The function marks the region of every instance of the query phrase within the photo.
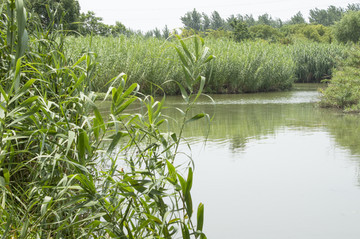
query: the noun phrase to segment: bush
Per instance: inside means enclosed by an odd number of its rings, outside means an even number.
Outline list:
[[[337,40],[340,42],[344,43],[351,42],[355,43],[359,42],[360,38],[360,11],[352,12],[353,11],[346,13],[339,22],[335,24],[334,29],[334,34]]]
[[[330,27],[326,27],[322,25],[299,24],[294,24],[296,25],[287,25],[282,27],[281,30],[285,35],[286,37],[290,37],[293,41],[297,39],[309,40],[309,41],[325,43],[331,43],[333,40],[333,36]]]
[[[353,46],[349,52],[350,56],[346,60],[342,61],[341,65],[334,71],[333,77],[330,81],[329,85],[326,89],[321,91],[322,95],[320,105],[324,107],[333,107],[341,109],[349,112],[354,111],[360,111],[360,60],[360,46]]]
[[[251,33],[252,38],[255,38],[267,40],[271,42],[276,42],[283,38],[283,34],[281,33],[279,29],[272,27],[268,25],[254,25],[256,26],[251,26],[249,29],[250,35]]]

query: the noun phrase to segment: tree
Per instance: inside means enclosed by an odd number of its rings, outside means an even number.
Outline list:
[[[44,28],[48,28],[52,24],[54,24],[55,28],[60,28],[62,24],[64,30],[77,30],[78,26],[75,23],[79,20],[80,12],[80,6],[77,0],[26,0],[25,4],[29,12],[32,12],[38,15],[41,23]]]
[[[211,29],[216,30],[217,30],[224,27],[225,26],[225,22],[224,19],[222,19],[220,15],[217,11],[213,11],[215,12],[212,12],[211,17],[211,21],[210,25]]]
[[[249,28],[249,31],[252,37],[254,38],[258,38],[266,40],[277,41],[281,38],[283,37],[283,36],[279,29],[272,27],[268,25],[257,25]]]
[[[334,24],[335,22],[340,20],[344,12],[345,11],[341,8],[338,8],[332,5],[330,6],[329,6],[327,10],[323,9],[319,9],[317,8],[310,10],[309,17],[309,19],[310,23],[321,24],[325,26],[329,26]]]
[[[167,25],[165,25],[164,29],[162,31],[163,35],[162,33],[163,38],[168,39],[170,35],[170,31]]]
[[[115,25],[111,25],[110,27],[110,31],[113,36],[117,36],[119,35],[128,33],[128,31],[126,27],[121,22],[117,21],[116,20]]]
[[[332,30],[331,27],[327,27],[320,24],[308,24],[302,23],[304,24],[299,24],[287,25],[281,28],[282,33],[288,38],[306,39],[311,41],[318,42],[331,43],[333,40]]]
[[[203,13],[202,14],[203,19],[202,24],[202,31],[207,31],[205,30],[210,29],[210,26],[211,22],[210,18],[207,14]]]
[[[301,24],[305,23],[305,20],[301,12],[299,11],[298,13],[291,17],[289,24],[293,25],[296,24]]]
[[[160,29],[156,28],[153,30],[153,32],[154,36],[159,39],[162,38],[161,32]]]
[[[282,22],[281,19],[275,19],[277,20],[272,19],[272,18],[269,14],[265,13],[265,14],[258,16],[258,22],[257,20],[256,25],[268,25],[273,27],[280,28],[282,26]]]
[[[195,8],[194,8],[192,12],[187,12],[184,16],[180,18],[186,29],[193,29],[197,31],[200,31],[202,28],[202,15],[198,12],[197,12]]]
[[[343,43],[352,42],[356,43],[359,42],[360,38],[360,11],[355,12],[349,11],[351,12],[346,13],[340,21],[334,27],[334,32],[335,36],[338,41]]]
[[[250,38],[250,34],[247,26],[245,22],[236,19],[230,24],[233,29],[233,36],[235,40],[235,41],[239,42],[243,40],[248,39]]]
[[[348,4],[347,9],[347,11],[360,11],[360,3],[354,3],[352,4]]]
[[[81,23],[79,29],[80,33],[84,35],[87,35],[92,33],[98,35],[107,35],[109,34],[108,29],[109,31],[108,26],[101,22],[102,18],[100,17],[96,17],[95,13],[93,11],[89,11],[85,14],[86,13],[82,13],[80,16],[80,20],[79,20]]]
[[[252,14],[248,15],[247,13],[243,18],[243,20],[246,24],[249,28],[250,27],[256,25],[256,22]],[[238,19],[240,19],[239,17],[238,15]]]
[[[260,25],[271,25],[272,19],[270,15],[266,13],[262,15],[260,15],[258,16],[258,20],[257,24]]]

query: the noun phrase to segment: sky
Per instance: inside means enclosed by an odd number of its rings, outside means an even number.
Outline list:
[[[345,7],[350,3],[360,3],[359,0],[289,0],[222,0],[218,1],[212,0],[183,0],[179,1],[161,0],[102,0],[78,0],[81,8],[81,12],[94,11],[97,17],[103,17],[103,22],[110,25],[118,21],[122,23],[127,27],[133,30],[140,30],[144,32],[158,28],[162,30],[166,24],[170,29],[179,28],[183,26],[181,22],[180,17],[185,15],[186,12],[191,11],[195,8],[199,12],[203,12],[209,15],[216,9],[224,20],[231,15],[242,14],[240,15],[253,14],[254,18],[265,13],[270,14],[273,19],[278,18],[284,21],[288,20],[300,10],[307,21],[309,10],[317,8],[324,9],[331,5],[338,7]]]

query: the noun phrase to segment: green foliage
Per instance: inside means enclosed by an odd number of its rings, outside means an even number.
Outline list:
[[[353,46],[349,52],[349,56],[346,61],[342,61],[341,66],[336,69],[330,82],[329,86],[324,90],[322,90],[321,106],[328,107],[333,107],[345,110],[346,111],[353,111],[360,112],[360,80],[359,76],[360,72],[360,50],[359,46]]]
[[[130,31],[120,22],[116,21],[115,25],[108,25],[103,23],[101,17],[97,17],[93,11],[89,11],[85,14],[86,13],[81,13],[80,18],[79,16],[78,30],[80,34],[85,35],[92,35],[90,34],[105,36],[116,36],[124,34],[130,34]]]
[[[287,25],[282,27],[281,30],[285,35],[287,37],[292,39],[293,40],[300,39],[304,39],[309,40],[315,42],[329,43],[333,42],[333,38],[332,31],[330,27],[326,27],[322,25],[302,24],[296,24],[292,25]]]
[[[298,13],[291,17],[290,21],[289,22],[290,25],[299,24],[304,24],[305,22],[305,20],[301,12],[299,11]]]
[[[336,66],[337,59],[343,57],[346,47],[335,44],[326,44],[297,41],[291,45],[271,44],[262,40],[237,43],[227,37],[228,32],[208,32],[207,43],[213,53],[218,59],[204,69],[203,73],[209,80],[205,88],[207,93],[220,93],[251,92],[287,89],[293,80],[301,82],[318,82],[331,76],[331,69]],[[117,38],[96,36],[83,38],[68,37],[66,46],[67,52],[75,58],[80,56],[82,47],[92,43],[92,49],[96,54],[100,62],[97,68],[97,79],[93,86],[99,91],[107,91],[106,80],[116,76],[118,72],[128,72],[128,83],[140,83],[140,92],[151,94],[159,94],[156,84],[169,94],[181,94],[176,86],[163,83],[172,80],[182,82],[182,69],[172,46],[173,42],[161,40],[154,38],[144,38],[137,36],[121,36]],[[259,82],[266,81],[266,77],[274,80],[267,81],[275,83],[261,86]],[[246,84],[254,84],[247,88]],[[265,68],[266,74],[261,73]],[[276,66],[271,68],[272,63]],[[276,81],[275,77],[280,77]],[[253,77],[257,79],[255,83]]]
[[[185,27],[185,28],[194,30],[199,31],[202,29],[202,17],[201,13],[197,12],[195,8],[194,8],[192,12],[188,12],[184,15],[186,16],[181,17],[181,20]]]
[[[63,30],[77,30],[77,25],[72,23],[79,21],[80,11],[80,6],[77,0],[26,0],[27,8],[29,11],[35,13],[39,18],[43,28],[49,28],[54,27],[59,30],[61,29],[60,25],[63,25]]]
[[[276,42],[280,40],[280,39],[284,37],[282,33],[281,33],[279,29],[272,27],[268,25],[256,25],[249,28],[249,31],[252,37],[253,38],[258,39],[262,39],[267,40],[271,42]]]
[[[213,11],[210,17],[207,14],[203,13],[202,14],[195,9],[192,10],[194,11],[188,12],[183,16],[180,18],[186,30],[194,30],[197,32],[202,31],[206,31],[210,29],[215,30],[223,29],[227,26],[225,21],[220,15],[217,11]]]
[[[282,21],[279,19],[274,20],[269,14],[265,13],[266,14],[260,15],[258,17],[258,22],[257,20],[256,25],[266,25],[271,26],[276,28],[280,28],[282,25]]]
[[[310,9],[309,18],[310,23],[319,24],[326,26],[329,26],[340,20],[344,12],[344,9],[335,7],[336,6],[331,5],[326,9],[320,9],[316,8],[311,10]]]
[[[200,74],[207,63],[213,59],[201,39],[194,38],[192,49],[180,38],[176,44],[176,49],[186,81],[176,83],[183,93],[186,109],[183,113],[182,126],[178,132],[163,132],[159,126],[168,122],[162,113],[166,96],[160,101],[138,93],[138,84],[129,84],[126,74],[120,74],[112,79],[107,94],[112,96],[110,113],[104,116],[98,108],[95,95],[91,90],[97,64],[95,53],[85,52],[78,58],[71,58],[63,51],[64,39],[54,31],[33,32],[29,38],[24,37],[26,33],[26,15],[21,0],[12,0],[7,4],[8,16],[0,28],[1,36],[9,36],[9,41],[0,41],[0,47],[7,50],[1,53],[2,61],[0,88],[0,235],[4,238],[171,238],[176,237],[203,238],[204,207],[200,203],[196,220],[193,214],[194,209],[191,197],[193,178],[192,162],[179,162],[179,149],[185,124],[208,117],[205,113],[190,115],[190,110],[202,92],[206,79]],[[141,110],[132,113],[131,108],[140,106]]]
[[[221,39],[210,43],[212,49],[217,58],[212,67],[211,77],[206,87],[206,92],[217,93],[233,93],[248,92],[269,91],[290,89],[294,80],[294,75],[295,65],[290,56],[290,51],[279,44],[270,44],[264,41],[258,41],[254,42],[248,41],[244,41],[239,44],[227,39]]]
[[[214,30],[217,30],[221,28],[224,28],[225,24],[224,18],[223,20],[220,15],[217,11],[213,11],[215,12],[212,12],[210,20],[210,28]],[[204,28],[205,30],[205,25]]]
[[[334,26],[334,34],[336,38],[339,42],[345,43],[350,42],[356,43],[359,42],[360,38],[360,12],[358,11],[356,12],[350,12],[346,13],[342,19]]]
[[[346,57],[346,47],[334,44],[317,43],[303,42],[299,41],[294,44],[291,48],[292,56],[296,66],[296,82],[319,82],[324,79],[331,77],[333,68],[337,65],[338,61],[339,61]]]
[[[249,39],[251,36],[249,32],[249,31],[248,27],[247,27],[245,22],[234,19],[230,24],[233,29],[233,37],[235,41],[240,42],[243,40]]]

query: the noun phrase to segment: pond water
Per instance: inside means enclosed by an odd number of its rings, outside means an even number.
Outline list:
[[[320,95],[313,86],[303,85],[296,90],[284,92],[237,95],[213,95],[215,105],[205,98],[200,100],[194,111],[203,111],[215,116],[206,143],[204,144],[206,128],[204,122],[189,124],[185,135],[192,148],[192,154],[195,164],[194,182],[192,193],[195,206],[202,201],[205,205],[205,232],[209,238],[278,239],[356,239],[360,238],[360,189],[359,184],[360,146],[360,119],[358,115],[347,115],[333,110],[317,108],[316,103]],[[179,97],[167,97],[168,106],[181,106]],[[172,115],[170,108],[167,113]]]

